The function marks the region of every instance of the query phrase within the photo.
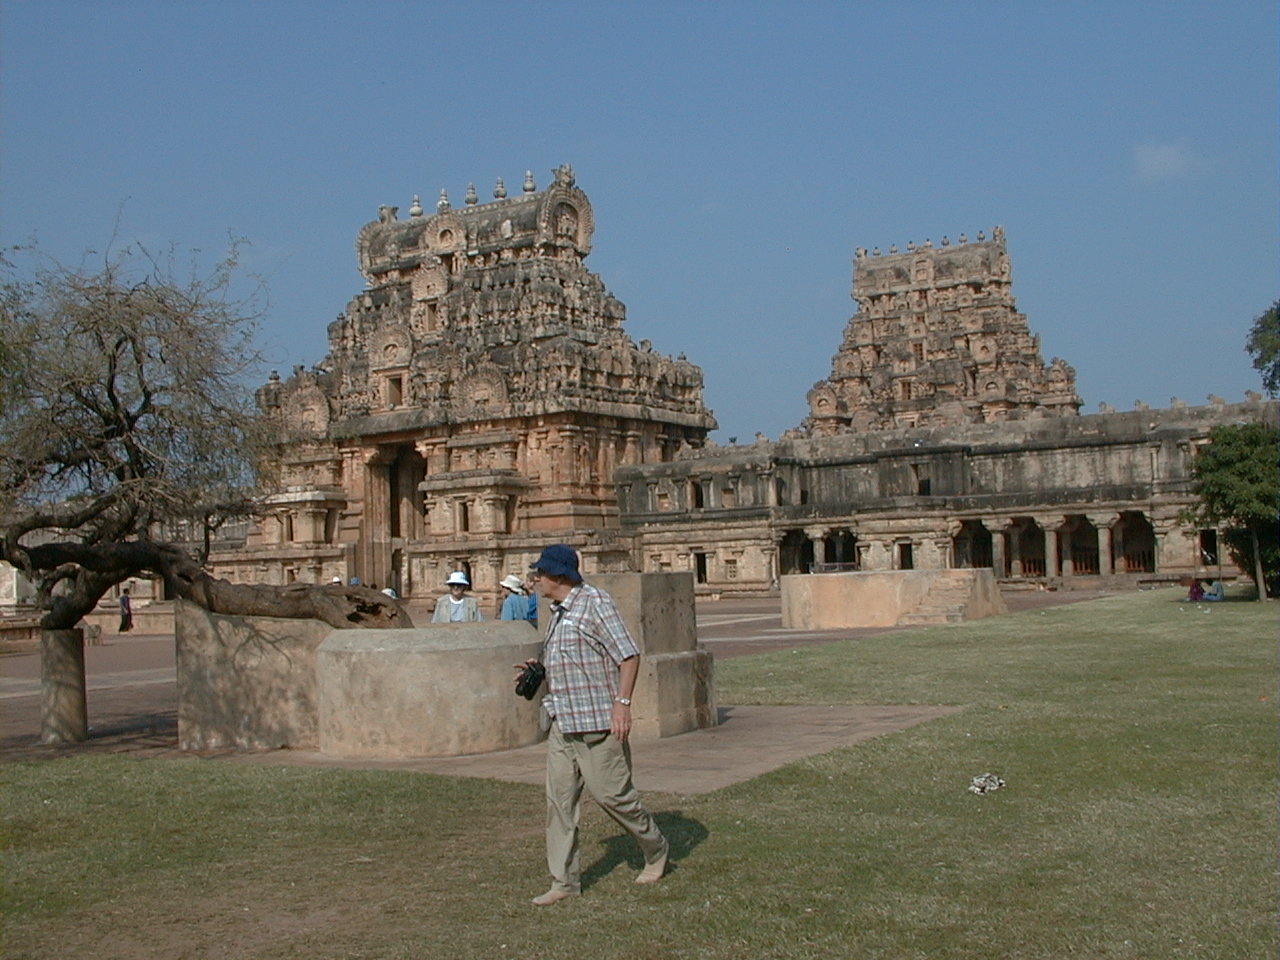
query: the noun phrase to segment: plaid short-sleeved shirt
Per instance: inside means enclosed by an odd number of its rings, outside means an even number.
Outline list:
[[[609,594],[585,583],[574,587],[562,602],[551,604],[552,615],[545,642],[544,657],[550,701],[548,707],[563,733],[580,733],[607,730],[611,727],[613,703],[618,691],[619,664],[640,653]]]

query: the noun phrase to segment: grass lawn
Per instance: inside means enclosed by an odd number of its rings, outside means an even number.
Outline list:
[[[1165,590],[728,661],[717,666],[718,699],[725,704],[961,704],[961,713],[795,764],[708,796],[649,795],[646,801],[674,842],[675,870],[662,883],[644,889],[631,883],[640,861],[633,845],[592,806],[584,817],[585,895],[547,909],[527,905],[544,888],[541,788],[417,774],[86,756],[0,767],[3,780],[5,957],[110,960],[493,958],[712,958],[1091,958],[1251,960],[1276,956],[1277,605],[1240,602],[1195,605],[1178,602],[1181,591]],[[972,778],[988,771],[1005,778],[1005,788],[980,797],[966,790]]]

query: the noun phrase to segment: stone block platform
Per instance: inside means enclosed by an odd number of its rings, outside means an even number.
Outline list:
[[[827,573],[815,575],[788,575],[781,578],[782,625],[788,629],[834,629],[939,624],[1002,614],[1008,612],[990,568],[969,569],[911,570]]]

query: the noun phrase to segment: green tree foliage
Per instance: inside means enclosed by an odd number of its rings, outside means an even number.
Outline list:
[[[1280,584],[1280,477],[1278,473],[1277,454],[1280,447],[1280,430],[1267,423],[1223,424],[1211,430],[1208,444],[1199,451],[1193,465],[1194,489],[1200,500],[1194,519],[1202,525],[1220,527],[1233,560],[1257,579],[1259,570],[1272,596]]]
[[[1280,299],[1255,320],[1246,344],[1246,349],[1253,359],[1253,367],[1261,373],[1264,390],[1272,397],[1280,396]]]

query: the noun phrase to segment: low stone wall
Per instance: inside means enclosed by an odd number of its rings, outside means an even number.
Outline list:
[[[182,749],[296,747],[354,759],[449,756],[509,749],[540,740],[537,699],[528,702],[514,693],[514,664],[541,655],[543,633],[523,621],[489,621],[473,624],[434,624],[402,630],[335,630],[318,621],[219,616],[178,600],[175,621],[178,656],[179,739]],[[641,651],[641,670],[633,697],[633,729],[636,739],[656,739],[716,724],[712,653],[697,647],[692,574],[610,574],[592,580],[613,596]]]
[[[286,747],[311,748],[318,747],[316,650],[333,628],[321,621],[217,615],[184,600],[174,601],[180,748],[197,750],[222,748],[265,749]]]
[[[320,645],[316,661],[319,714],[319,749],[327,755],[349,758],[441,757],[490,752],[533,744],[540,739],[539,699],[528,700],[514,694],[514,664],[539,656],[540,636],[526,621],[489,621],[477,623],[428,625],[421,628],[386,630],[333,630]]]
[[[991,569],[955,569],[852,572],[804,575],[788,575],[781,578],[782,604],[782,624],[785,629],[830,629],[893,626],[908,622],[923,623],[944,623],[995,615],[1007,612]]]
[[[39,617],[7,618],[0,618],[0,649],[16,648],[20,646],[24,648],[39,644],[41,632]]]

